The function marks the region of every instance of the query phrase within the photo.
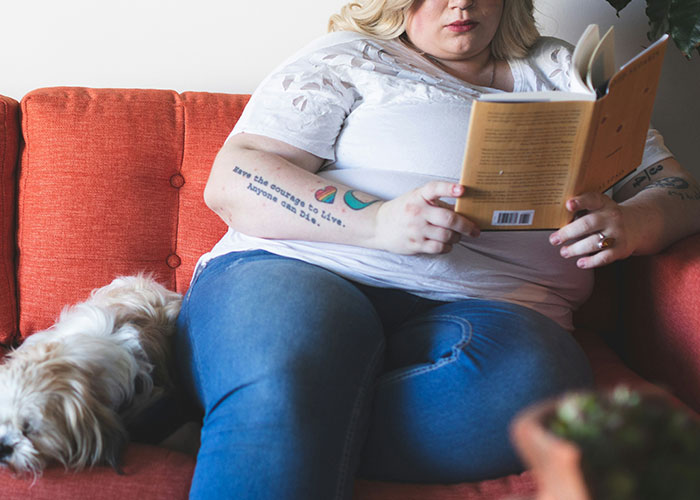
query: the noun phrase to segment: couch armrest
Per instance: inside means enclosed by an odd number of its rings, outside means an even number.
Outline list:
[[[15,233],[16,179],[18,159],[19,137],[19,106],[18,101],[0,95],[0,344],[9,344],[17,334],[17,315],[15,261],[15,250],[16,242]]]
[[[653,256],[637,257],[626,260],[623,269],[623,316],[624,328],[622,354],[628,364],[646,378],[667,388],[694,409],[700,413],[700,234],[695,234],[678,242],[659,254]]]

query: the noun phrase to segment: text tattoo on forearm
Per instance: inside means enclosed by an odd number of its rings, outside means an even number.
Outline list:
[[[681,177],[667,177],[658,180],[644,187],[642,191],[650,189],[665,189],[667,193],[671,196],[679,198],[682,200],[700,200],[700,189],[697,185],[693,185],[685,179]]]
[[[338,195],[337,187],[330,185],[315,191],[313,197],[319,205],[303,199],[276,183],[271,183],[260,175],[254,175],[235,165],[232,172],[250,181],[246,189],[258,196],[265,198],[281,208],[300,217],[302,220],[320,227],[323,220],[341,227],[346,227],[342,220],[323,208],[323,205],[333,205]],[[344,203],[353,210],[361,210],[380,200],[362,200],[366,195],[359,194],[355,191],[349,190],[341,197]]]

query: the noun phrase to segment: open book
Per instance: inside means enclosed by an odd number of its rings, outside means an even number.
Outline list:
[[[572,87],[570,92],[559,91],[486,94],[473,104],[460,183],[467,188],[464,196],[458,199],[455,209],[477,223],[481,229],[504,230],[521,229],[556,229],[570,222],[572,215],[565,208],[565,201],[573,196],[592,191],[603,192],[635,169],[641,162],[668,36],[664,36],[617,70],[614,61],[613,28],[600,39],[598,25],[589,25],[577,43],[572,58]]]

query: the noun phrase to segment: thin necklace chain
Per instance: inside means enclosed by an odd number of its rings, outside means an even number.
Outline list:
[[[438,59],[428,54],[419,51],[418,53],[424,57],[440,67],[448,73],[452,74],[447,66]],[[492,88],[495,81],[497,64],[495,59],[490,58],[492,67],[491,72],[491,77],[489,83],[484,87]]]

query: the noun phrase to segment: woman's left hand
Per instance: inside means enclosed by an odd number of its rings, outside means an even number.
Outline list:
[[[635,229],[636,219],[630,212],[633,208],[620,205],[607,196],[599,193],[587,193],[570,199],[566,203],[566,209],[573,213],[583,212],[583,214],[570,223],[550,235],[550,243],[555,246],[560,246],[560,254],[565,258],[578,258],[577,267],[584,269],[589,269],[609,264],[617,260],[626,258],[632,254],[635,249],[635,239],[638,235]]]

